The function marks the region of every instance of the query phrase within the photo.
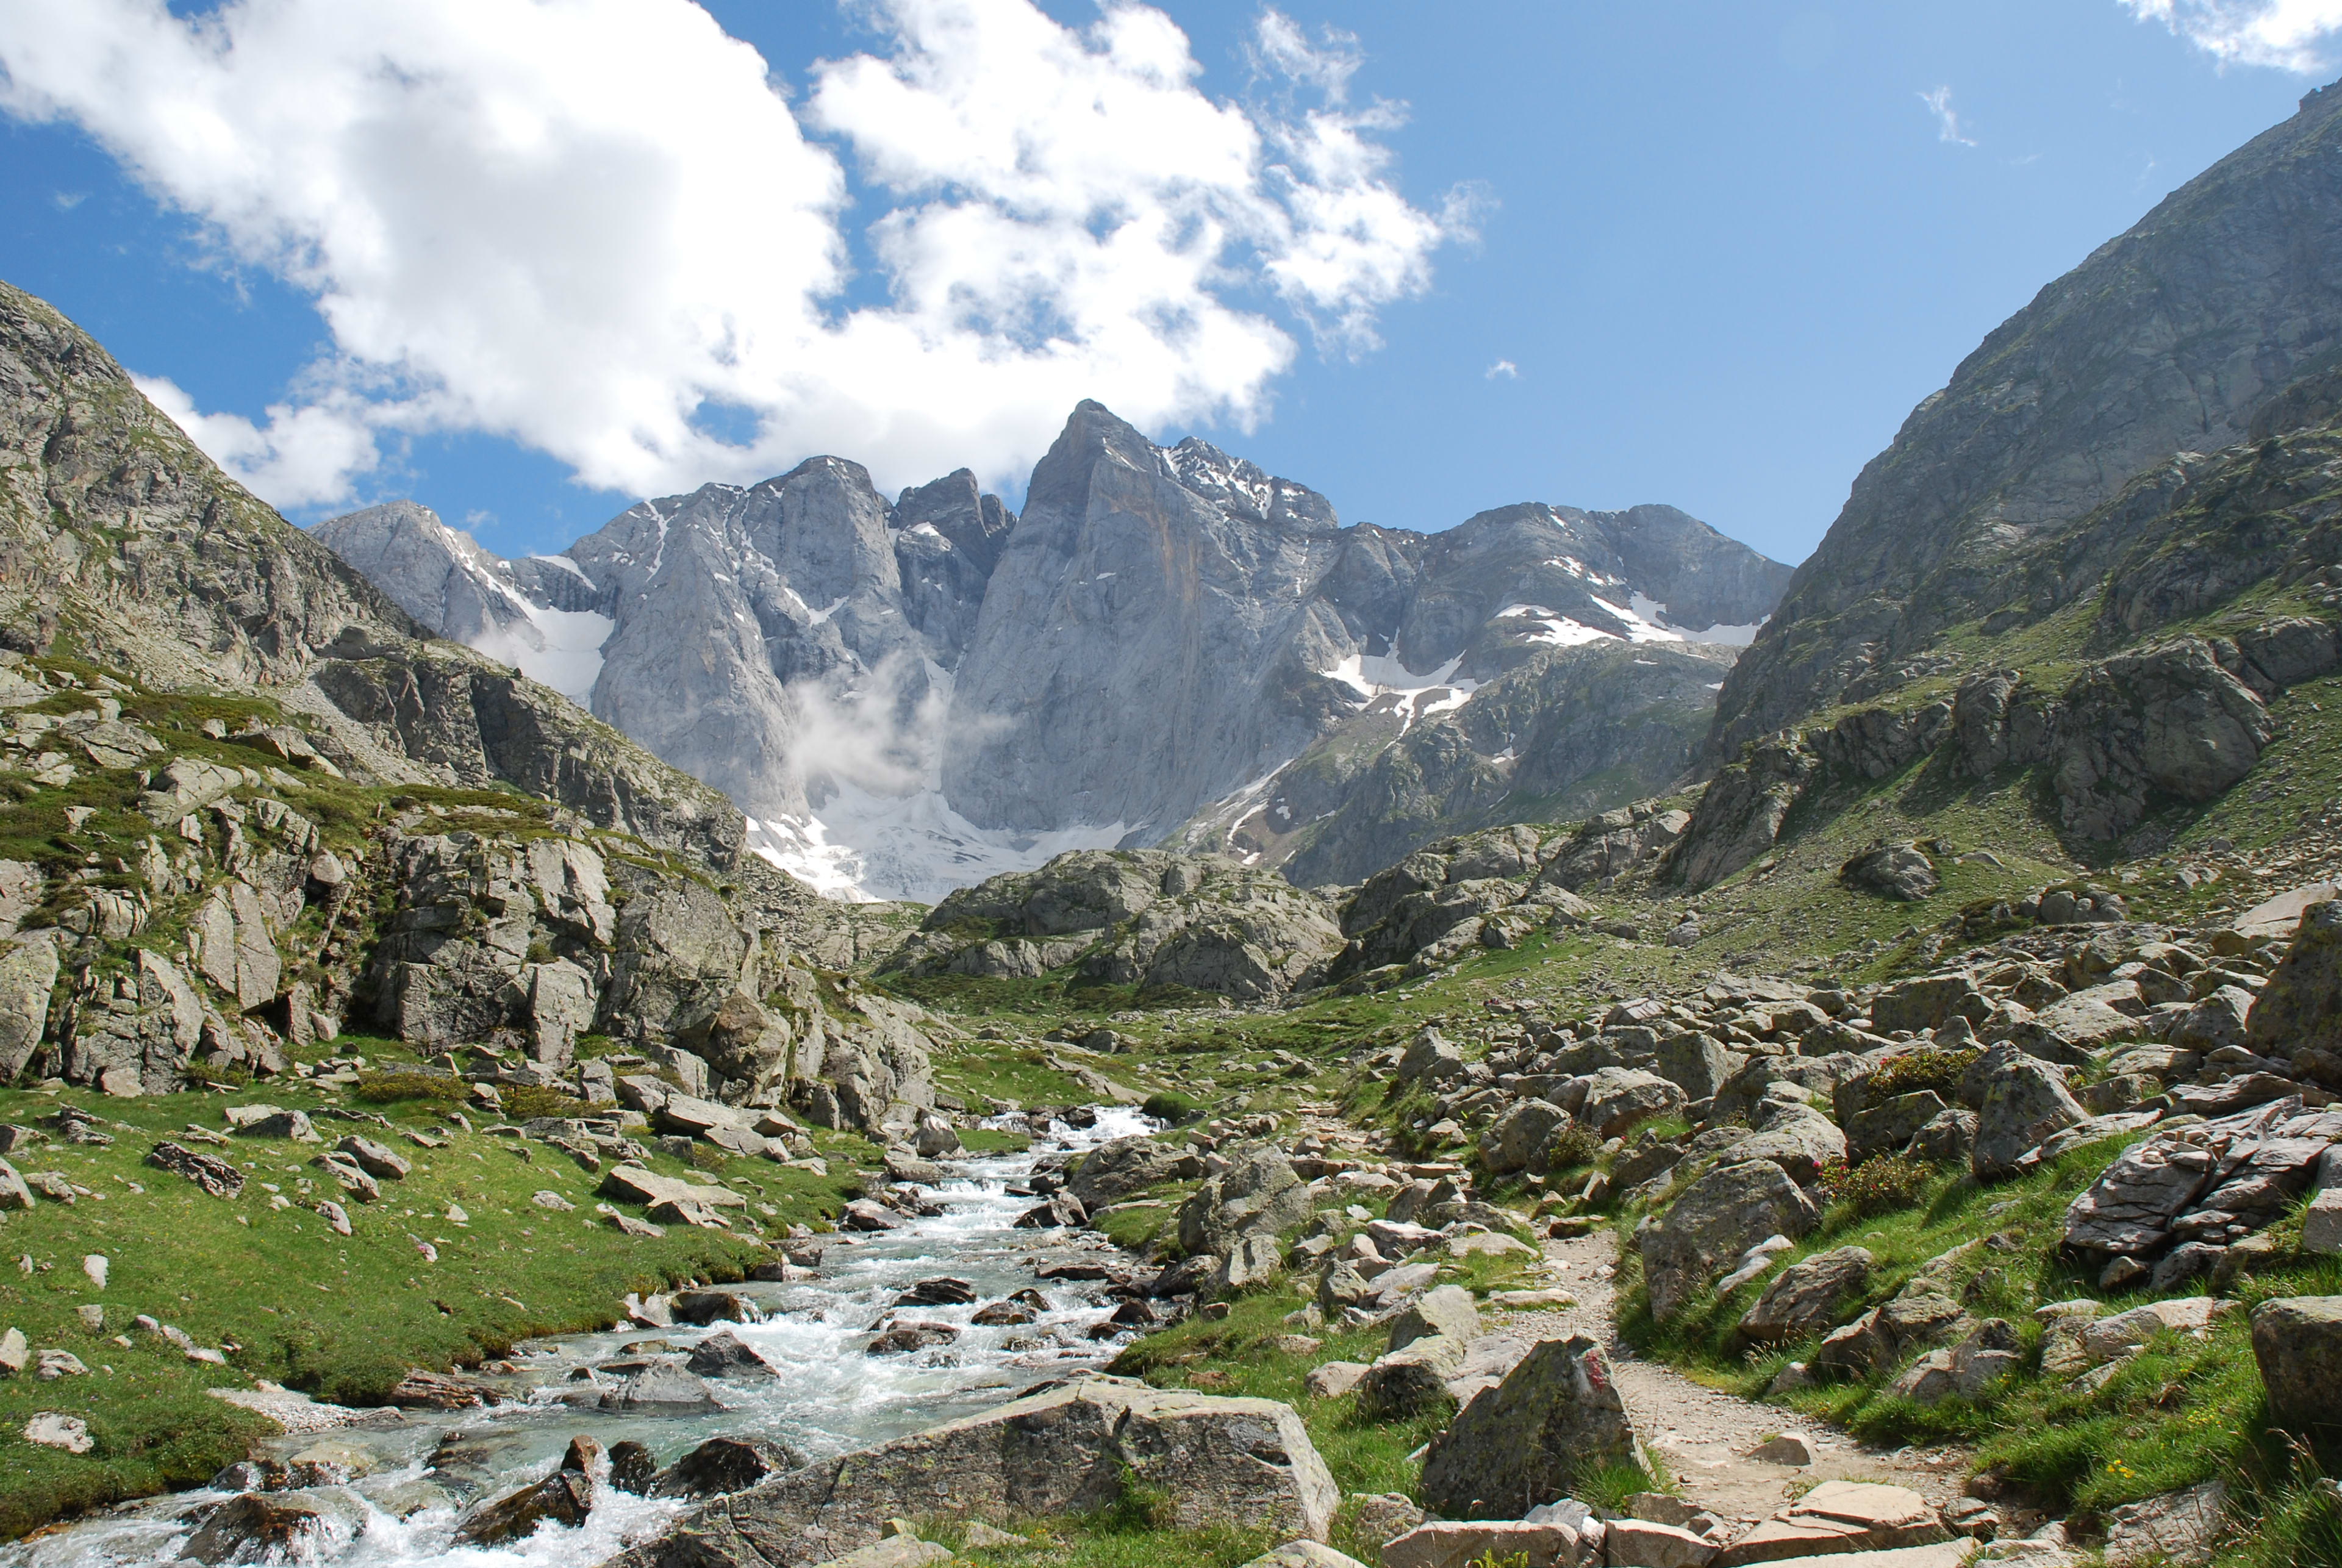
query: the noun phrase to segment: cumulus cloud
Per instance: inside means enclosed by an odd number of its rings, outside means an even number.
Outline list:
[[[133,381],[154,404],[181,426],[204,452],[246,488],[283,507],[343,503],[353,497],[353,477],[375,468],[379,457],[365,406],[346,395],[302,404],[279,404],[269,405],[265,428],[236,414],[201,414],[192,397],[168,378],[135,375]]]
[[[1484,373],[1484,378],[1492,381],[1498,379],[1517,379],[1519,374],[1516,365],[1508,359],[1500,358],[1489,365]]]
[[[1947,86],[1940,86],[1931,91],[1922,92],[1917,95],[1927,107],[1937,125],[1940,142],[1972,147],[1978,145],[1965,134],[1957,112],[1951,106],[1951,89]]]
[[[2222,62],[2277,67],[2303,74],[2329,70],[2331,57],[2323,45],[2342,27],[2342,0],[2118,0],[2139,21],[2160,21],[2174,34]]]
[[[160,0],[0,0],[0,105],[20,118],[79,125],[164,203],[194,217],[235,263],[272,270],[314,298],[333,345],[266,423],[199,412],[174,387],[173,416],[251,486],[286,506],[341,499],[386,435],[442,431],[499,434],[555,456],[586,483],[643,494],[769,474],[816,451],[855,456],[896,484],[968,464],[994,481],[1022,476],[1081,396],[1096,396],[1143,425],[1259,421],[1304,335],[1328,354],[1370,351],[1380,310],[1428,286],[1433,252],[1470,229],[1468,200],[1420,209],[1397,190],[1385,138],[1402,111],[1346,102],[1356,45],[1263,13],[1252,52],[1276,89],[1241,104],[1207,96],[1185,35],[1156,9],[1110,0],[1090,27],[1063,27],[1027,0],[858,0],[884,46],[812,67],[810,89],[793,105],[763,58],[686,0],[235,0],[203,15],[175,17]]]

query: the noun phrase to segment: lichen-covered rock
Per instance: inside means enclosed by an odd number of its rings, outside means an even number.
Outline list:
[[[2278,965],[2257,997],[2248,996],[2249,1021],[2241,1042],[2258,1054],[2289,1061],[2296,1053],[2308,1049],[2332,1050],[2342,1044],[2342,901],[2328,900],[2307,906]]]
[[[1523,1171],[1542,1161],[1546,1142],[1556,1130],[1569,1123],[1570,1114],[1538,1098],[1518,1102],[1496,1118],[1480,1142],[1481,1163],[1491,1174],[1501,1175]]]
[[[1652,1313],[1662,1323],[1672,1317],[1725,1266],[1771,1234],[1802,1237],[1818,1222],[1818,1206],[1777,1164],[1766,1159],[1721,1164],[1693,1183],[1643,1234],[1639,1243]]]
[[[1686,1102],[1683,1088],[1656,1074],[1631,1068],[1604,1067],[1594,1074],[1577,1118],[1602,1138],[1618,1137],[1642,1122],[1676,1111]]]
[[[1997,1179],[2016,1173],[2017,1157],[2056,1132],[2087,1120],[2087,1114],[2067,1088],[2065,1071],[2010,1045],[1992,1049],[1976,1066],[1986,1084],[1971,1159],[1972,1171],[1981,1179]]]
[[[1839,881],[1847,886],[1894,900],[1910,902],[1925,899],[1941,884],[1933,864],[1914,842],[1905,841],[1868,848],[1846,862],[1839,873]]]
[[[2314,1426],[2331,1422],[2342,1398],[2342,1296],[2278,1298],[2255,1308],[2250,1323],[2253,1349],[2267,1393],[2271,1424],[2307,1433]]]
[[[48,939],[35,938],[0,944],[0,1086],[13,1083],[42,1044],[51,999],[60,970],[55,944]]]
[[[1182,1205],[1177,1215],[1182,1249],[1191,1253],[1214,1253],[1225,1257],[1238,1239],[1251,1235],[1274,1239],[1305,1219],[1310,1209],[1308,1192],[1280,1149],[1272,1144],[1256,1143],[1230,1151],[1228,1169],[1208,1179]]]
[[[1582,1335],[1538,1342],[1499,1384],[1476,1395],[1428,1448],[1422,1473],[1422,1497],[1430,1511],[1451,1519],[1518,1519],[1528,1508],[1566,1494],[1578,1475],[1600,1465],[1648,1463],[1636,1429],[1601,1346]]]
[[[614,1561],[629,1568],[803,1568],[876,1543],[893,1518],[946,1515],[1003,1524],[1024,1519],[1089,1513],[1114,1503],[1132,1483],[1167,1499],[1176,1528],[1239,1525],[1323,1540],[1341,1496],[1295,1412],[1280,1403],[1149,1388],[1120,1378],[1088,1377],[902,1439],[812,1464],[706,1504]]]
[[[1089,1212],[1141,1192],[1159,1182],[1201,1174],[1195,1154],[1150,1136],[1136,1135],[1109,1141],[1085,1154],[1066,1188]]]
[[[1876,1257],[1860,1245],[1849,1245],[1818,1253],[1790,1265],[1775,1277],[1756,1303],[1740,1320],[1736,1332],[1753,1343],[1790,1342],[1825,1332],[1834,1324],[1840,1302],[1859,1298],[1867,1285]]]

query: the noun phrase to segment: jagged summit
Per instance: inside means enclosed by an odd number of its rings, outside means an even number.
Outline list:
[[[1096,401],[1082,402],[1034,471],[1020,517],[962,470],[885,500],[859,464],[827,455],[752,486],[719,485],[641,503],[558,555],[503,562],[412,505],[369,508],[318,530],[425,622],[559,685],[666,759],[725,790],[750,815],[752,841],[779,864],[833,893],[936,898],[1066,850],[1173,840],[1277,865],[1327,835],[1313,864],[1351,875],[1373,857],[1504,814],[1516,776],[1599,809],[1666,786],[1681,773],[1723,664],[1767,615],[1789,573],[1670,506],[1601,514],[1533,503],[1481,513],[1441,534],[1342,524],[1324,495],[1194,436],[1165,449]],[[1664,721],[1629,723],[1627,747],[1530,716],[1549,701],[1578,705],[1601,681],[1527,676],[1506,688],[1501,723],[1461,723],[1483,684],[1555,664],[1618,673],[1638,700],[1603,706],[1594,730],[1659,704]],[[1399,789],[1372,771],[1420,724],[1413,748],[1438,738],[1448,764]]]

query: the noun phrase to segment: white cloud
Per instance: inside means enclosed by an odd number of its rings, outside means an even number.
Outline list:
[[[299,405],[271,404],[265,429],[235,414],[200,414],[191,396],[168,378],[133,375],[137,386],[155,406],[179,424],[205,453],[246,488],[282,507],[340,503],[352,498],[352,478],[375,467],[379,460],[365,405],[345,395]]]
[[[1516,365],[1508,359],[1500,358],[1488,366],[1484,373],[1484,378],[1492,381],[1499,378],[1517,380],[1519,373]]]
[[[164,202],[195,217],[235,262],[271,269],[315,298],[333,346],[261,430],[240,417],[171,410],[233,472],[283,505],[335,499],[375,461],[376,433],[489,432],[553,454],[587,483],[643,494],[774,473],[816,451],[857,457],[896,484],[969,464],[993,480],[1020,476],[1085,395],[1146,426],[1262,419],[1302,326],[1327,351],[1370,350],[1379,309],[1427,286],[1432,252],[1469,231],[1467,202],[1425,212],[1397,192],[1384,140],[1399,110],[1344,105],[1356,48],[1338,34],[1315,45],[1275,11],[1257,24],[1253,55],[1285,85],[1264,105],[1206,97],[1185,35],[1158,10],[1111,0],[1088,29],[1061,27],[1026,0],[861,0],[886,51],[819,65],[796,112],[758,55],[686,0],[240,0],[185,20],[156,0],[0,0],[0,105],[21,118],[80,125]],[[884,302],[849,305],[848,211],[865,215]]]
[[[1977,142],[1965,135],[1957,115],[1951,105],[1951,89],[1947,86],[1940,86],[1931,91],[1919,93],[1917,96],[1926,104],[1937,124],[1939,141],[1968,147],[1977,146]]]
[[[2342,28],[2342,0],[2118,0],[2138,21],[2161,21],[2172,33],[2225,63],[2264,65],[2306,74],[2330,70],[2330,58],[2320,45]]]

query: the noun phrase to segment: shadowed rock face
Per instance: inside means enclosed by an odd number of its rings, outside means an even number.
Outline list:
[[[2331,364],[2342,345],[2342,93],[2329,87],[2304,97],[2299,112],[2189,182],[2002,325],[1907,419],[1892,444],[1866,466],[1822,544],[1793,578],[1779,611],[1726,682],[1709,748],[1715,761],[1812,710],[1872,694],[1930,669],[1928,646],[1951,625],[1982,614],[1987,632],[2046,615],[2097,584],[2098,570],[2014,571],[2024,554],[2078,534],[2077,524],[2133,479],[2179,454],[2212,451],[2247,439],[2255,411],[2289,382]]]

